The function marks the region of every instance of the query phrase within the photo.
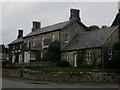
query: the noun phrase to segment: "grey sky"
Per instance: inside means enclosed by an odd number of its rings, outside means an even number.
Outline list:
[[[16,3],[12,2],[10,3],[4,2],[2,5],[2,26],[2,33],[3,37],[2,42],[3,43],[6,45],[17,38],[18,31],[19,29],[23,29],[24,31],[24,35],[25,35],[31,31],[32,25],[32,21],[36,20],[41,22],[42,27],[53,24],[69,20],[70,14],[70,10],[71,8],[75,8],[80,10],[80,17],[82,21],[86,26],[95,25],[101,26],[104,25],[110,26],[112,23],[118,11],[118,3],[116,2],[84,2],[86,3],[80,2],[71,3],[69,2],[62,2],[64,3],[58,2],[43,3],[41,2],[22,2]]]

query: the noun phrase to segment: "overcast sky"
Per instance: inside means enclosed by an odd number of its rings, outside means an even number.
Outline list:
[[[32,26],[32,21],[40,21],[41,23],[41,27],[42,27],[65,21],[68,20],[69,20],[70,14],[70,9],[72,8],[79,9],[80,11],[80,17],[82,21],[86,26],[95,25],[101,26],[104,25],[110,26],[112,23],[118,11],[118,3],[116,2],[84,2],[86,3],[80,2],[71,3],[69,2],[53,2],[47,3],[49,2],[44,3],[40,2],[21,2],[17,3],[13,2],[9,3],[8,2],[4,2],[2,5],[2,43],[6,45],[10,43],[12,41],[16,39],[18,34],[18,30],[20,29],[24,30],[24,35],[28,34],[31,30]]]

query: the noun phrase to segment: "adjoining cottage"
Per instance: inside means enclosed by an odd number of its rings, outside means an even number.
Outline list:
[[[112,50],[114,43],[115,43],[119,40],[118,27],[119,26],[113,26],[109,28],[107,28],[102,30],[90,31],[86,33],[80,34],[73,38],[71,42],[62,50],[62,59],[67,60],[69,61],[72,66],[77,67],[77,62],[78,50],[80,53],[81,51],[83,56],[84,61],[86,61],[85,65],[92,66],[98,66],[103,65],[103,67],[105,63],[107,60],[107,62],[111,60],[112,58]],[[105,54],[107,53],[108,55]],[[83,61],[78,61],[81,62]]]

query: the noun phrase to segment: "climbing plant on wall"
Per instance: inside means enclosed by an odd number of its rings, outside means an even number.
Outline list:
[[[82,67],[82,64],[86,63],[85,62],[84,58],[86,57],[84,57],[86,52],[85,50],[81,50],[83,51],[78,51],[77,54],[77,65],[78,67]]]

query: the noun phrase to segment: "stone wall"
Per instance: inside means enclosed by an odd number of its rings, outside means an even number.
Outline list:
[[[9,69],[3,69],[2,71],[2,75],[8,77],[9,77],[21,78],[21,76],[23,76],[22,78],[26,79],[29,80],[45,81],[58,82],[74,82],[89,83],[118,83],[119,78],[120,80],[120,75],[116,73],[104,73],[88,72],[53,72],[37,71],[33,71],[26,69],[23,70],[23,74],[21,75],[21,71],[20,69],[16,70],[12,69],[7,70]]]

